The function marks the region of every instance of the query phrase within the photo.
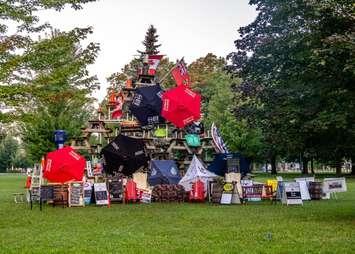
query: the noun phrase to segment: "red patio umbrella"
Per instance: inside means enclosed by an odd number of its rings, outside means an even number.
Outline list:
[[[49,153],[47,154],[45,166],[43,170],[43,177],[47,179],[48,181],[53,182],[57,182],[62,183],[73,180],[80,181],[82,180],[86,164],[86,160],[82,156],[75,152],[72,148],[68,146]]]
[[[187,125],[194,121],[199,120],[201,115],[201,96],[187,87],[183,86],[179,86],[169,90],[163,94],[162,99],[163,100],[162,115],[165,119],[169,121],[179,128],[182,128]]]

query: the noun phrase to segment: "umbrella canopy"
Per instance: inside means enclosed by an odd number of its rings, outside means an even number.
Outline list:
[[[149,158],[146,155],[144,149],[144,142],[141,140],[122,135],[118,135],[115,139],[102,149],[101,153],[104,159],[104,169],[106,173],[120,172],[126,175],[131,175],[138,169],[143,166],[147,168]]]
[[[162,100],[163,100],[162,116],[169,121],[179,128],[182,128],[192,122],[200,119],[201,111],[201,96],[190,89],[184,86],[178,86],[178,87],[171,89],[163,94]]]
[[[150,166],[151,172],[148,180],[150,185],[154,186],[160,184],[177,184],[181,179],[177,165],[176,165],[175,161],[171,160],[152,160]]]
[[[161,116],[162,102],[161,98],[163,90],[161,89],[160,85],[150,86],[142,87],[137,89],[133,98],[130,108],[131,113],[138,119],[142,126],[148,125],[152,125],[164,122],[164,120]]]
[[[53,182],[57,182],[62,183],[73,180],[80,181],[82,180],[84,174],[84,170],[86,165],[86,161],[84,157],[75,152],[72,148],[68,146],[49,153],[46,156],[45,166],[43,172],[43,177],[47,179],[48,181]]]

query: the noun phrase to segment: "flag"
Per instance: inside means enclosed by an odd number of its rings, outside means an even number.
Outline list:
[[[178,87],[179,86],[183,85],[186,86],[190,86],[191,84],[191,80],[187,70],[187,68],[183,60],[184,59],[180,60],[172,71],[172,75]]]
[[[149,67],[148,71],[148,75],[150,75],[154,76],[156,74],[156,70],[160,62],[163,57],[163,55],[149,55],[148,58],[148,63]]]

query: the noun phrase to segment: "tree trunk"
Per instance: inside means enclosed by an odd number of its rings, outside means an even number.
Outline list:
[[[271,167],[271,174],[275,175],[277,174],[276,163],[276,156],[274,155],[272,155],[270,159]]]
[[[313,176],[315,174],[314,169],[314,160],[315,159],[311,158],[311,172]]]
[[[302,174],[307,175],[309,174],[308,168],[308,164],[309,160],[307,158],[303,157],[302,160]]]
[[[342,164],[340,159],[336,161],[336,175],[341,175],[342,174],[342,170],[341,165]]]
[[[355,175],[355,157],[353,158],[351,158],[352,163],[351,172],[350,174],[353,175]]]

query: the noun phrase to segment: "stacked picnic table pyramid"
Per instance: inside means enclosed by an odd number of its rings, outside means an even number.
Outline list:
[[[204,130],[201,120],[201,96],[190,87],[191,83],[186,67],[183,60],[179,61],[171,71],[176,83],[176,87],[164,90],[157,80],[156,68],[162,56],[146,56],[137,71],[138,77],[134,80],[130,79],[123,83],[117,84],[111,89],[105,110],[99,109],[97,119],[88,122],[88,127],[83,129],[83,137],[81,141],[93,156],[103,155],[106,166],[105,171],[112,174],[118,166],[122,166],[124,174],[130,174],[140,168],[147,168],[146,158],[162,160],[176,160],[182,170],[189,164],[194,154],[205,160],[214,153],[214,149],[210,132]],[[114,155],[115,146],[111,144],[120,144],[124,147],[129,147],[132,151],[119,151],[123,154]],[[97,133],[99,137],[99,144],[90,145],[89,138],[91,133]],[[124,165],[114,165],[113,161],[122,161],[132,156],[132,160]],[[142,144],[144,153],[140,155],[141,163],[136,163],[138,157],[135,153],[140,152]],[[109,144],[102,149],[105,144]]]

